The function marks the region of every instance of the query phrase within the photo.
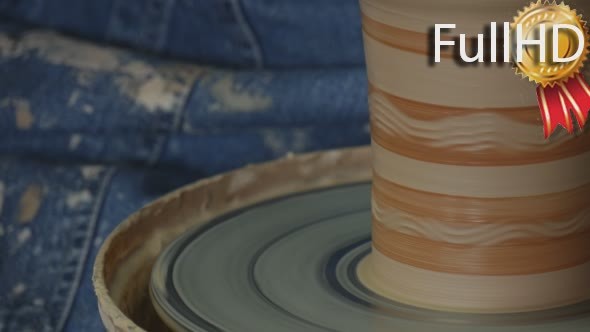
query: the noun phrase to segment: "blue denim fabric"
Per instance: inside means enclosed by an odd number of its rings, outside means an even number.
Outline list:
[[[257,68],[363,65],[363,55],[358,0],[104,0],[96,1],[74,0],[0,0],[0,14],[27,22],[51,27],[98,41],[118,43],[201,63]]]
[[[155,51],[150,53],[104,45],[63,36],[40,27],[0,19],[0,331],[102,331],[90,278],[94,258],[103,240],[120,221],[146,203],[190,181],[248,164],[278,157],[291,153],[364,144],[369,142],[365,76],[362,60],[355,1],[267,0],[222,1],[206,0],[146,1],[0,0],[0,14],[32,23],[63,29],[96,41],[108,41]],[[191,62],[177,62],[161,55],[195,60]]]

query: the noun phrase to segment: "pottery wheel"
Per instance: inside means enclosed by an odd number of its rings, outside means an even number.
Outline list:
[[[209,222],[206,226],[190,231],[178,239],[162,253],[154,267],[150,289],[153,303],[162,319],[178,331],[436,331],[537,331],[586,331],[590,325],[590,302],[547,311],[517,314],[462,314],[433,311],[408,306],[380,296],[367,289],[358,277],[357,270],[370,252],[370,184],[357,184],[284,197],[248,208]]]

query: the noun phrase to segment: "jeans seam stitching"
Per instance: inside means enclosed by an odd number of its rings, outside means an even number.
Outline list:
[[[254,58],[255,64],[257,68],[262,68],[264,63],[260,41],[255,34],[252,26],[245,14],[240,0],[228,0],[232,6],[233,13],[238,24],[251,47],[252,54]]]
[[[190,87],[186,94],[182,103],[175,113],[173,120],[171,124],[167,130],[159,136],[157,141],[153,152],[148,163],[150,166],[156,164],[161,158],[163,154],[164,150],[166,144],[174,134],[178,133],[182,127],[187,111],[187,107],[191,97],[198,83],[198,76],[193,78],[193,80],[190,85]]]
[[[89,259],[89,255],[91,251],[92,241],[98,227],[98,220],[101,214],[101,209],[106,199],[106,194],[116,171],[116,167],[110,167],[106,172],[102,180],[97,194],[97,198],[90,217],[86,240],[81,250],[82,250],[81,256],[76,269],[75,277],[70,287],[70,291],[59,319],[56,325],[55,331],[61,331],[64,329],[65,325],[68,320],[81,282],[85,267]]]
[[[114,40],[112,36],[113,34],[113,30],[114,30],[113,26],[115,23],[115,18],[117,9],[117,5],[118,1],[114,0],[111,5],[110,8],[108,19],[105,29],[105,34],[104,38],[106,42],[111,42]]]
[[[37,1],[36,2],[36,6],[34,10],[33,11],[33,17],[35,17],[35,19],[38,19],[42,14],[44,10],[45,6],[45,1],[39,0]]]
[[[176,0],[172,0],[170,1],[166,1],[165,8],[163,12],[158,34],[159,34],[158,39],[158,43],[157,47],[158,51],[162,51],[165,47],[170,21],[173,6],[176,6]]]

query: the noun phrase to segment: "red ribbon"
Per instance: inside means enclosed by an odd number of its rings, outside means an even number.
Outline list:
[[[590,87],[582,75],[576,74],[574,77],[569,79],[566,83],[560,82],[551,87],[547,87],[537,86],[537,97],[544,126],[544,130],[545,138],[548,138],[556,129],[561,124],[570,134],[574,132],[574,125],[571,113],[575,115],[578,124],[581,129],[584,126],[588,118],[588,114],[590,110]]]

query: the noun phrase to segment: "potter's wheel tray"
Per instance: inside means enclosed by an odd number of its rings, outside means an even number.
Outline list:
[[[167,324],[179,331],[447,331],[563,331],[581,330],[590,325],[590,319],[583,315],[590,311],[590,303],[586,303],[547,311],[516,314],[460,314],[426,310],[402,304],[382,297],[366,288],[358,277],[357,270],[367,268],[365,259],[370,252],[370,184],[354,184],[282,197],[245,208],[214,220],[183,235],[164,251],[154,267],[150,291],[157,311]]]
[[[426,310],[395,302],[372,292],[363,285],[357,269],[363,272],[370,249],[370,152],[367,147],[301,155],[238,170],[192,184],[163,197],[129,217],[105,241],[95,262],[94,281],[101,317],[108,331],[169,331],[168,325],[179,331],[410,331],[414,332],[449,331],[481,332],[486,331],[588,331],[590,303],[546,311],[521,314],[490,315],[462,314]]]

